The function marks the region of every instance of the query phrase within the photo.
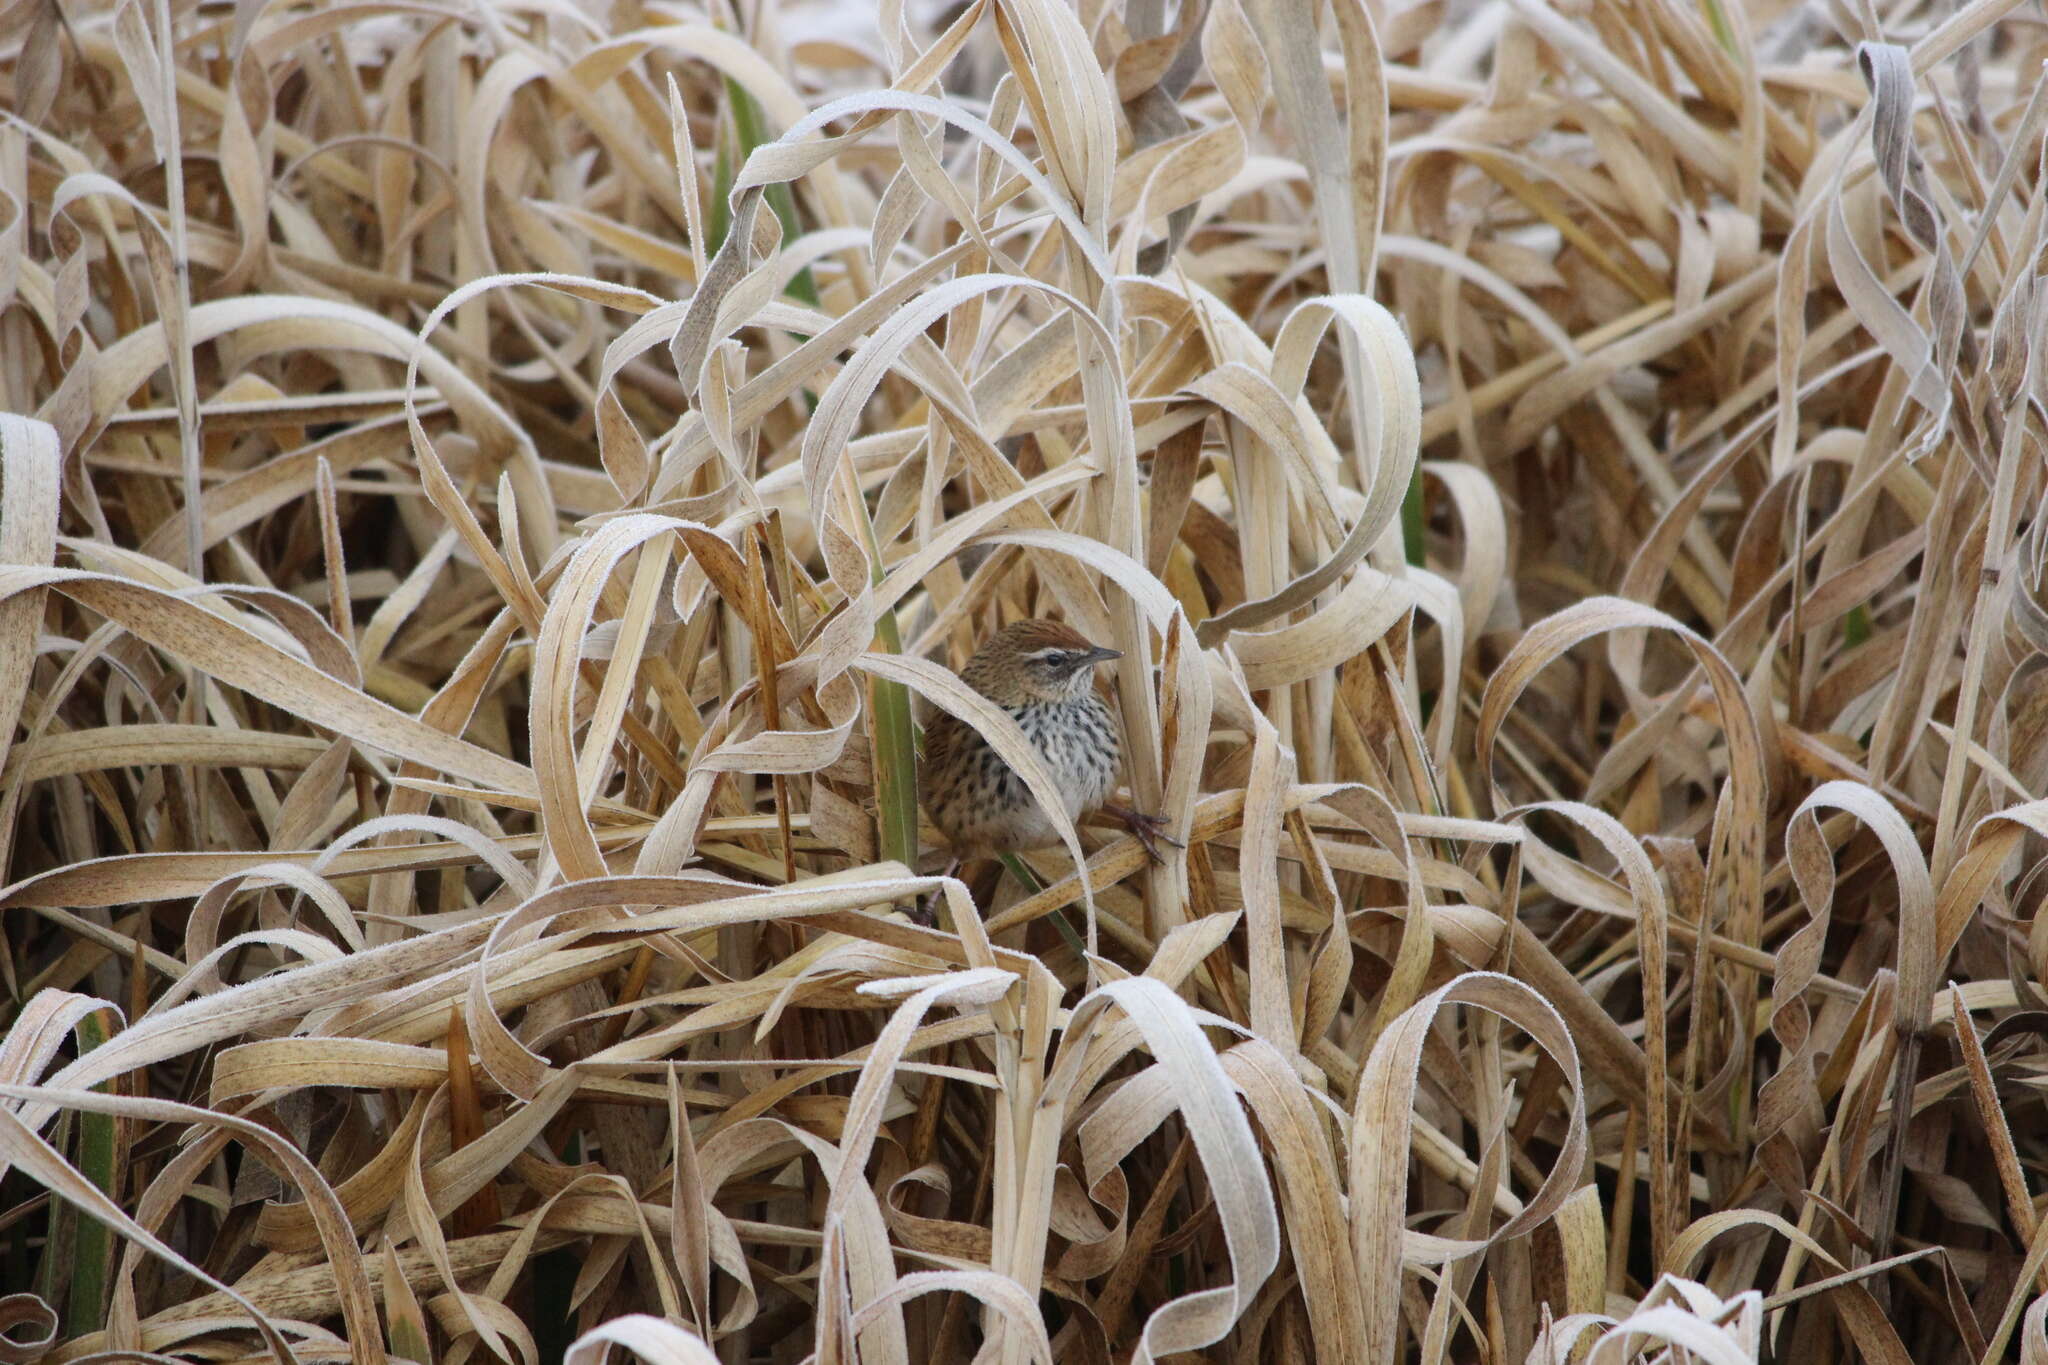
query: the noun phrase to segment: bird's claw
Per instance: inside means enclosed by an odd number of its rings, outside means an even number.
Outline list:
[[[1121,807],[1106,808],[1106,812],[1121,822],[1138,841],[1150,859],[1156,864],[1164,865],[1166,860],[1158,848],[1158,843],[1162,841],[1177,849],[1185,849],[1186,845],[1166,832],[1167,819],[1162,815]]]
[[[919,898],[908,912],[907,917],[912,923],[925,928],[936,928],[938,924],[938,907],[944,895],[944,887],[936,887],[926,896]],[[943,878],[955,878],[963,868],[961,858],[954,856],[939,876]]]

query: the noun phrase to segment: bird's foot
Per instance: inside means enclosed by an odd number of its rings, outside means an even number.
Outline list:
[[[1102,808],[1103,813],[1120,822],[1139,842],[1154,863],[1163,865],[1166,861],[1157,844],[1162,841],[1178,849],[1185,849],[1185,844],[1166,833],[1167,820],[1164,816],[1140,811],[1108,802]]]
[[[938,924],[937,909],[943,897],[943,887],[935,887],[930,893],[917,901],[907,914],[911,922],[925,928],[936,928]],[[948,878],[957,876],[962,865],[960,859],[954,857],[939,875]]]

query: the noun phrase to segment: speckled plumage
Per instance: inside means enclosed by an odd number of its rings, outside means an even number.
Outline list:
[[[1115,716],[1093,686],[1094,665],[1117,656],[1115,651],[1100,649],[1062,623],[1040,620],[1019,621],[987,639],[962,671],[961,678],[976,691],[1003,707],[1039,752],[1063,796],[1069,820],[1105,806],[1116,787],[1121,761],[1121,741]],[[976,730],[949,714],[937,713],[926,727],[924,756],[920,768],[920,802],[962,859],[1049,847],[1061,842],[1056,828],[1021,779]]]

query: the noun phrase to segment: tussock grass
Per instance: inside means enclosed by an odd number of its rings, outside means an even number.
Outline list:
[[[1625,1360],[2048,1360],[2048,1238],[2041,1215],[2048,615],[2042,593],[2045,31],[2031,6],[1628,0],[1282,6],[1277,0],[976,0],[941,14],[837,4],[368,6],[24,0],[1,18],[0,480],[0,912],[7,994],[0,1090],[4,1359],[548,1361],[1050,1360]],[[1114,648],[1131,792],[1187,845],[1152,867],[1132,839],[1085,827],[970,895],[914,811],[915,727],[935,707],[966,716],[1042,783],[1015,727],[952,675],[983,633],[1022,614],[1058,615]],[[902,913],[939,888],[941,929]]]

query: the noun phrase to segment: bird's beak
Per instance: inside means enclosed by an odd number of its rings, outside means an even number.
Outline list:
[[[1114,660],[1122,657],[1121,651],[1100,647],[1092,649],[1089,658],[1091,664]]]

